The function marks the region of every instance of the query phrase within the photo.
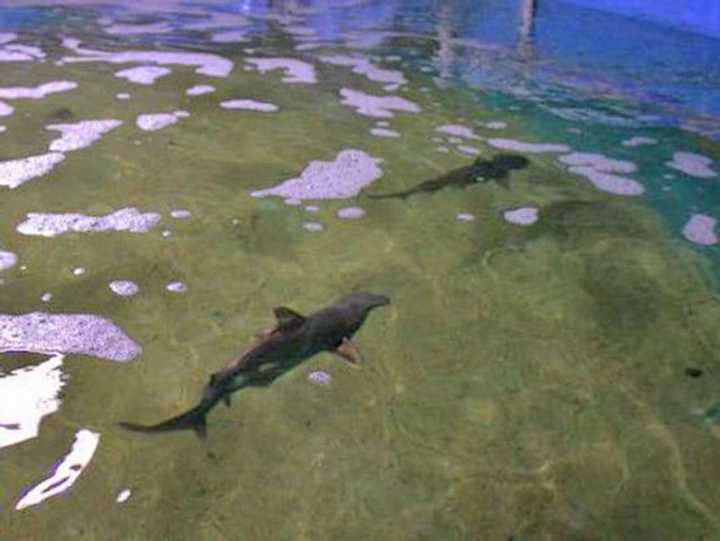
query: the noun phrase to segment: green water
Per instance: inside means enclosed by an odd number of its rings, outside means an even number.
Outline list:
[[[0,540],[448,539],[675,540],[715,539],[720,535],[719,428],[705,412],[720,400],[717,375],[719,297],[715,293],[711,260],[677,235],[646,200],[605,194],[558,165],[554,155],[531,155],[529,167],[511,174],[509,189],[490,183],[396,200],[323,201],[317,214],[284,204],[280,198],[253,199],[248,193],[299,174],[311,160],[332,160],[341,149],[356,148],[382,159],[383,176],[365,191],[398,191],[471,162],[467,155],[437,152],[434,128],[442,123],[508,121],[500,137],[535,140],[517,112],[492,110],[458,90],[419,92],[431,78],[411,71],[405,97],[421,105],[423,114],[398,114],[390,123],[404,135],[396,140],[370,137],[374,121],[339,103],[338,90],[345,86],[378,94],[378,86],[344,68],[317,64],[319,85],[282,84],[280,73],[243,72],[242,57],[229,48],[222,53],[237,63],[227,79],[201,80],[191,69],[172,66],[173,73],[144,88],[111,76],[120,66],[107,64],[0,64],[0,77],[30,86],[58,78],[79,82],[79,89],[38,101],[13,102],[19,112],[1,122],[9,128],[1,137],[3,159],[43,153],[56,134],[43,130],[59,109],[68,109],[78,118],[118,118],[125,123],[88,148],[73,152],[50,173],[0,197],[0,246],[20,254],[22,263],[2,273],[0,313],[95,313],[108,317],[144,347],[142,356],[127,365],[74,354],[66,358],[62,407],[42,421],[39,437],[0,450]],[[356,289],[388,294],[393,305],[374,311],[355,338],[367,361],[356,369],[326,353],[314,357],[267,388],[244,390],[209,415],[209,440],[200,442],[189,432],[148,437],[119,430],[117,421],[157,422],[194,405],[209,374],[250,343],[256,330],[273,325],[271,307],[285,305],[307,314]],[[21,236],[14,229],[29,211],[105,214],[126,206],[163,213],[163,222],[149,233],[68,234],[51,239]],[[101,433],[100,445],[89,465],[69,492],[22,511],[13,510],[23,488],[41,480],[81,427]],[[133,123],[139,112],[190,111],[190,117],[158,132],[140,132]],[[240,97],[276,103],[279,113],[221,110],[219,101]],[[541,219],[529,227],[504,221],[505,209],[538,206]],[[128,299],[114,295],[106,285],[117,278],[135,281],[141,293]],[[40,356],[1,355],[3,370],[39,361]],[[335,211],[355,204],[368,212],[361,220],[340,220]],[[185,88],[210,81],[218,91],[203,97],[186,97]],[[307,381],[308,372],[323,368],[334,378],[326,388]],[[178,279],[189,286],[184,294],[167,293],[164,285]],[[645,147],[643,160],[666,160],[660,148]],[[304,221],[321,221],[326,229],[312,234],[301,227]],[[168,218],[172,208],[189,208],[190,220]],[[720,144],[702,139],[706,154],[720,156]],[[123,487],[133,489],[126,504],[114,502]],[[498,153],[484,144],[475,144],[487,159]],[[687,367],[704,370],[698,379],[684,374]],[[474,222],[458,221],[459,212],[475,214]],[[133,94],[126,103],[113,96],[126,90]],[[49,305],[39,301],[45,291],[54,293]]]

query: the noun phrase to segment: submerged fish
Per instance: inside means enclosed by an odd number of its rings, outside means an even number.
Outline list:
[[[338,302],[305,317],[288,308],[280,307],[274,309],[277,326],[258,335],[256,342],[247,350],[231,360],[221,369],[211,375],[199,403],[186,412],[157,424],[149,426],[123,422],[119,424],[126,429],[143,432],[161,432],[186,429],[192,429],[203,439],[206,435],[206,415],[218,402],[223,401],[229,406],[231,393],[248,386],[267,386],[280,376],[310,357],[323,351],[332,352],[350,362],[356,363],[362,360],[360,352],[350,339],[360,329],[371,309],[389,304],[390,300],[386,296],[365,292],[358,292],[345,297]]]
[[[405,199],[413,195],[423,193],[433,193],[447,187],[465,188],[470,185],[494,181],[509,190],[508,178],[511,171],[526,168],[530,161],[523,156],[508,154],[498,154],[489,160],[480,158],[470,165],[453,170],[441,176],[425,181],[406,191],[384,194],[369,194],[368,197],[375,199],[381,199],[396,198]]]

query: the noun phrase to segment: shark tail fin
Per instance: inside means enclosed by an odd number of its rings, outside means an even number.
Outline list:
[[[158,433],[170,431],[190,429],[194,430],[198,438],[204,440],[207,436],[207,425],[206,420],[207,408],[198,406],[180,415],[154,425],[142,425],[133,423],[123,422],[117,423],[122,427],[128,430],[145,433]]]

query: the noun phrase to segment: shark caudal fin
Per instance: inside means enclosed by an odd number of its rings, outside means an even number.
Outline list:
[[[207,438],[207,432],[206,415],[208,410],[204,407],[198,406],[195,408],[175,417],[154,425],[142,425],[133,423],[121,422],[117,424],[122,427],[128,430],[145,433],[158,433],[170,431],[191,429],[194,430],[198,438],[203,439]]]

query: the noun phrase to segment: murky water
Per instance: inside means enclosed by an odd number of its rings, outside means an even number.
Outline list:
[[[529,3],[355,1],[337,2],[132,2],[108,4],[11,1],[0,7],[0,370],[0,538],[4,540],[367,539],[713,539],[720,535],[720,437],[718,249],[720,130],[720,42],[551,1],[533,11]],[[119,421],[153,424],[196,405],[208,376],[251,344],[256,331],[274,326],[273,307],[286,306],[306,315],[359,289],[386,294],[393,304],[373,311],[354,339],[366,361],[358,368],[322,352],[269,385],[241,390],[209,414],[206,442],[187,431],[146,436],[121,429]]]

